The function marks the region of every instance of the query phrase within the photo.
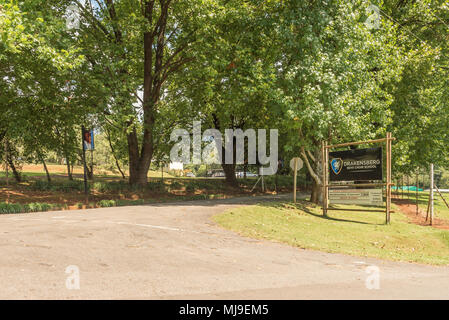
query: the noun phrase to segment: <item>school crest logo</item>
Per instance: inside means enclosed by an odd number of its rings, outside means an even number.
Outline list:
[[[331,160],[331,167],[334,174],[338,175],[340,173],[343,166],[343,162],[341,158],[335,158]]]

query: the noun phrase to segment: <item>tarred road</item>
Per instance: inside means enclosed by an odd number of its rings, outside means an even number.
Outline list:
[[[232,232],[224,230],[212,222],[211,216],[232,207],[256,201],[247,197],[222,201],[199,201],[168,204],[12,215],[0,215],[0,299],[71,299],[75,298],[100,299],[104,298],[159,299],[182,298],[287,299],[342,299],[351,298],[362,299],[449,298],[449,267],[436,267],[405,263],[398,263],[304,250],[281,244],[244,238]],[[367,289],[365,283],[369,275],[366,271],[368,266],[378,266],[380,289]],[[79,269],[80,289],[67,289],[66,284],[67,278],[71,279],[75,274],[65,272],[69,265]]]

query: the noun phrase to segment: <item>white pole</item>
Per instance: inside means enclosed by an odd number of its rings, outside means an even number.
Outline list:
[[[434,196],[433,192],[434,186],[434,165],[432,164],[430,164],[430,225],[434,224],[433,223],[434,207]]]

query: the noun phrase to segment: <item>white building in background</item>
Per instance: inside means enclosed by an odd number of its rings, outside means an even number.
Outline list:
[[[183,163],[181,162],[170,162],[169,166],[169,170],[183,170]]]

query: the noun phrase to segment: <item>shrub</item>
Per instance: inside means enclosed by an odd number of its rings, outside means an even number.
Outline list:
[[[50,189],[50,183],[49,185],[48,181],[40,180],[36,180],[31,186],[33,190],[46,191]]]
[[[26,204],[23,205],[19,203],[9,203],[1,202],[0,205],[0,213],[23,213],[34,212],[47,211],[53,208],[54,207],[50,204],[46,203],[38,203],[38,202]]]
[[[197,189],[196,188],[194,183],[189,183],[188,185],[187,183],[186,190],[188,192],[193,192]]]
[[[140,205],[145,203],[145,201],[144,199],[130,200],[126,200],[120,199],[115,201],[116,206],[125,206]]]
[[[182,188],[183,185],[179,182],[174,180],[175,181],[172,181],[170,185],[171,189],[178,189]]]
[[[41,203],[35,202],[37,203],[32,203],[25,205],[25,211],[28,212],[34,212],[47,211],[53,208],[54,207],[50,204],[46,203]]]
[[[97,191],[100,192],[119,192],[126,191],[132,189],[129,184],[125,181],[98,181],[94,183],[92,188]]]
[[[147,189],[151,191],[163,191],[165,190],[165,186],[162,181],[157,181],[153,182],[148,182],[146,186],[146,190]]]
[[[7,203],[4,202],[0,203],[0,212],[3,213],[20,213],[24,212],[24,208],[19,204],[11,203]]]
[[[97,202],[97,206],[102,207],[112,207],[116,206],[116,201],[114,200],[99,200],[101,201]]]

